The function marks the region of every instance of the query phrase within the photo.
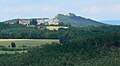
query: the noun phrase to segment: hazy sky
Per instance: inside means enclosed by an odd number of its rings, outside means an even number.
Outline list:
[[[70,12],[73,13],[77,14],[77,15],[85,17],[94,19],[99,21],[104,20],[120,20],[120,0],[0,0],[0,20],[3,20],[15,18],[23,18],[40,17],[48,17],[52,18],[53,17],[57,14],[59,13],[66,14]]]

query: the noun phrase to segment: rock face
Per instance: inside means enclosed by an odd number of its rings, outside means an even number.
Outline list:
[[[60,14],[59,14],[54,18],[56,18],[60,21],[58,22],[62,22],[66,24],[71,24],[73,26],[98,26],[107,25],[103,23],[101,23],[91,19],[87,19],[83,17],[79,16],[74,15],[76,14],[70,13],[66,15]]]

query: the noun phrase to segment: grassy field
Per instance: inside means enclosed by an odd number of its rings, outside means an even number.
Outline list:
[[[46,26],[47,29],[52,30],[58,30],[59,28],[63,28],[67,29],[69,27],[63,26]]]
[[[55,39],[0,39],[0,46],[2,46],[6,47],[6,48],[11,45],[11,42],[15,42],[16,46],[16,49],[22,49],[23,47],[22,46],[30,47],[39,46],[43,45],[47,43],[52,44],[50,43],[55,42],[59,43],[59,40]],[[8,51],[0,50],[0,54],[6,54],[4,53],[11,54],[15,54],[16,52],[20,53],[24,52],[27,52],[27,50],[25,51],[24,50],[18,51]],[[1,48],[2,48],[3,47],[1,47]],[[11,47],[10,46],[10,48],[11,48]]]
[[[11,45],[11,42],[15,42],[17,47],[25,45],[28,46],[38,46],[48,43],[52,44],[50,43],[55,42],[59,42],[59,40],[55,39],[0,39],[0,46],[4,46],[7,47]]]

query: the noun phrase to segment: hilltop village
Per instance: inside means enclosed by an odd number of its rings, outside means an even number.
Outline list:
[[[42,29],[46,28],[50,30],[58,30],[60,28],[66,28],[64,29],[69,28],[65,25],[61,24],[57,18],[50,19],[48,18],[34,18],[30,19],[16,19],[10,20],[3,22],[6,24],[17,24],[15,23],[25,25],[27,27],[34,27],[41,28],[42,26]]]
[[[58,30],[60,28],[65,28],[65,29],[69,27],[67,26],[78,27],[93,26],[99,26],[108,25],[103,23],[87,18],[83,18],[85,17],[78,16],[72,13],[68,13],[70,14],[59,14],[55,16],[55,17],[51,19],[47,18],[38,18],[24,19],[14,19],[5,21],[2,23],[9,24],[17,24],[15,23],[25,25],[27,27],[35,27],[43,29],[46,28],[50,30]]]

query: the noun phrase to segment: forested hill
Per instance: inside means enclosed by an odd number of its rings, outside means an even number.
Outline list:
[[[62,22],[66,24],[71,24],[73,26],[98,26],[105,25],[107,24],[101,23],[91,19],[87,19],[83,17],[79,16],[74,15],[76,14],[70,13],[67,15],[59,14],[54,18],[56,18],[60,21],[58,22]]]
[[[19,24],[5,24],[0,22],[0,30],[4,30],[12,28],[22,28],[26,26]]]
[[[83,18],[85,17],[78,16],[72,13],[70,13],[66,15],[62,14],[58,14],[57,16],[54,16],[56,17],[51,19],[47,18],[34,18],[34,19],[39,20],[43,20],[43,23],[45,19],[49,20],[48,21],[48,23],[52,21],[51,20],[56,23],[56,22],[61,23],[67,25],[72,24],[70,25],[75,27],[79,27],[83,26],[81,27],[86,26],[100,26],[107,25],[107,24],[96,21],[88,18]],[[20,20],[24,20],[28,21],[33,18],[28,18],[30,19],[15,19],[4,21],[5,22],[18,22]],[[57,20],[55,22],[55,19],[59,19]]]

